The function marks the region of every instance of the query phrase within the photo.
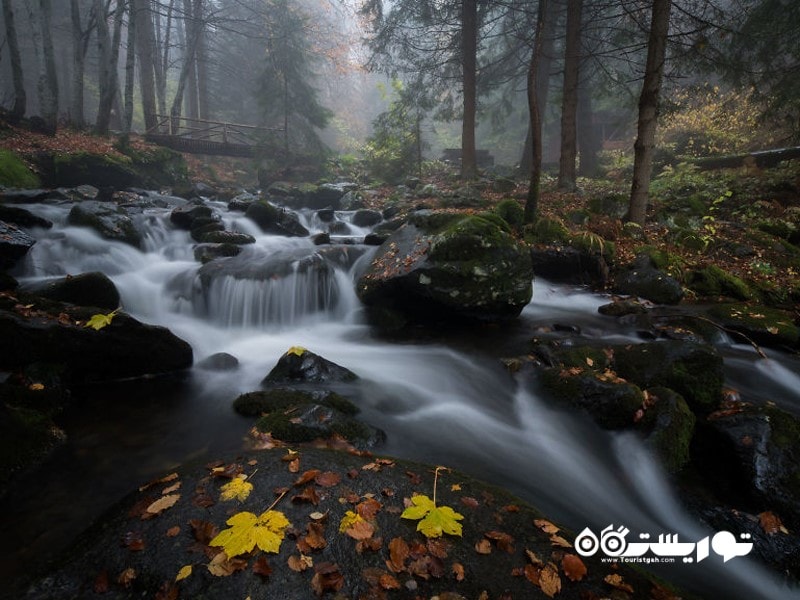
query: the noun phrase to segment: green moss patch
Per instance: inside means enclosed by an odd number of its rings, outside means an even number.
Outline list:
[[[800,338],[800,330],[794,321],[793,315],[788,312],[760,305],[741,304],[725,304],[712,307],[708,312],[709,316],[725,328],[742,333],[756,343],[772,346],[783,346],[796,347]]]
[[[37,188],[41,186],[38,176],[32,172],[22,160],[12,151],[0,148],[0,186],[23,189],[28,188]]]

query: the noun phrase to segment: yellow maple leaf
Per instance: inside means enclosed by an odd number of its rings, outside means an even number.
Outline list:
[[[90,327],[98,331],[103,328],[111,324],[112,320],[116,315],[119,309],[116,309],[110,313],[106,314],[96,314],[91,317],[85,325],[85,327]]]
[[[218,546],[222,548],[228,557],[233,557],[252,551],[256,546],[265,552],[278,553],[282,541],[284,537],[284,530],[292,525],[281,511],[268,510],[259,516],[249,512],[238,512],[225,522],[231,527],[220,532],[208,545],[213,546]]]
[[[427,537],[441,537],[444,533],[452,535],[462,536],[462,525],[457,522],[465,517],[448,506],[436,506],[435,502],[425,495],[418,495],[411,498],[412,506],[407,507],[401,514],[401,518],[416,520],[421,519],[417,526],[417,530]]]
[[[242,501],[246,500],[253,488],[252,484],[246,481],[246,476],[240,473],[238,476],[232,479],[229,483],[225,484],[221,487],[221,493],[220,497],[221,501],[226,501],[236,499]]]
[[[345,514],[340,523],[339,532],[342,533],[349,529],[354,525],[365,520],[358,513],[348,510]]]
[[[289,350],[285,353],[288,355],[293,354],[297,356],[301,356],[307,351],[304,347],[298,346],[293,346],[289,348]]]
[[[190,576],[192,573],[193,568],[192,565],[186,565],[180,569],[175,579],[176,582],[184,579]]]

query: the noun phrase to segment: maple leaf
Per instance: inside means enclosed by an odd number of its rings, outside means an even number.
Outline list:
[[[212,574],[218,577],[225,577],[230,575],[237,571],[243,570],[247,566],[247,562],[243,559],[231,558],[224,552],[218,552],[207,566],[208,571]]]
[[[295,355],[299,357],[303,356],[303,354],[307,351],[304,347],[298,346],[293,346],[289,348],[289,349],[286,353],[286,355]]]
[[[228,483],[224,484],[221,488],[220,501],[226,501],[236,499],[240,501],[246,500],[253,488],[252,484],[246,481],[246,476],[240,474]]]
[[[85,327],[90,327],[98,331],[111,324],[112,320],[116,315],[119,309],[116,309],[110,313],[106,314],[95,314],[89,319],[85,325]]]
[[[551,598],[561,590],[561,581],[557,571],[557,568],[551,564],[547,564],[539,573],[539,586],[544,594]]]
[[[462,525],[457,522],[465,517],[448,506],[436,506],[435,502],[425,495],[416,495],[411,498],[412,505],[405,509],[400,518],[415,520],[421,519],[417,526],[417,530],[427,537],[440,537],[445,533],[452,535],[462,536]]]
[[[208,545],[222,547],[228,557],[234,557],[252,551],[256,546],[265,552],[278,553],[282,541],[284,537],[284,530],[292,525],[281,511],[268,510],[259,516],[249,512],[241,512],[235,514],[225,523],[231,527],[220,532],[215,538],[210,541]]]

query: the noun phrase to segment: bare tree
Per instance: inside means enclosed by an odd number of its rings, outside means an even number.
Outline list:
[[[664,72],[672,0],[654,0],[653,4],[644,79],[639,104],[638,130],[635,144],[634,166],[629,211],[629,220],[640,225],[644,225],[648,201],[649,184],[652,173],[652,162],[661,86]]]
[[[10,117],[15,121],[20,119],[25,115],[27,101],[21,57],[17,38],[15,21],[13,11],[13,0],[2,0],[2,6],[7,42],[8,42],[14,90],[14,103],[12,107]]]
[[[154,37],[152,15],[152,8],[150,0],[132,0],[133,18],[137,20],[136,29],[136,46],[139,63],[140,86],[145,125],[147,131],[157,126],[154,72],[154,57],[153,53],[154,43]]]
[[[127,42],[125,68],[125,83],[123,96],[124,100],[124,110],[122,122],[122,129],[125,135],[130,133],[132,125],[134,105],[135,56],[136,48],[136,28],[137,20],[133,14],[134,11],[133,0],[129,0],[129,19],[127,33]]]
[[[536,84],[540,76],[539,72],[543,46],[543,34],[545,27],[548,0],[539,0],[534,44],[527,79],[527,91],[532,142],[532,157],[530,181],[524,211],[524,219],[527,224],[533,222],[537,215],[540,190],[542,163],[542,128],[541,111]]]
[[[559,190],[574,192],[576,188],[577,130],[577,115],[579,72],[580,68],[580,36],[583,4],[583,0],[568,0],[567,11],[564,74],[561,121],[561,144],[558,183]]]
[[[118,93],[118,77],[117,73],[122,20],[124,12],[124,4],[123,0],[118,0],[115,7],[113,37],[109,35],[106,11],[103,0],[95,0],[95,10],[97,17],[97,34],[99,57],[99,71],[98,75],[99,103],[96,124],[97,133],[108,134],[112,108]]]
[[[461,52],[462,64],[463,102],[462,137],[461,176],[465,179],[473,179],[477,174],[477,164],[475,140],[475,134],[477,83],[477,43],[478,31],[477,0],[462,0],[461,30],[462,34],[462,48]]]

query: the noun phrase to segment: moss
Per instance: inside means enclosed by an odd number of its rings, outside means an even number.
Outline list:
[[[570,238],[570,232],[562,221],[556,218],[542,217],[532,224],[525,227],[524,237],[526,242],[531,243],[567,243]]]
[[[629,206],[629,198],[624,194],[610,194],[606,196],[591,198],[588,203],[588,208],[592,213],[620,218],[626,214]]]
[[[576,248],[582,252],[589,255],[601,255],[609,264],[614,262],[616,247],[615,242],[608,241],[598,234],[586,231],[577,234],[571,238],[571,244]]]
[[[705,251],[708,246],[708,241],[705,239],[698,233],[688,228],[680,227],[672,232],[671,235],[672,240],[676,245],[699,253]]]
[[[769,219],[763,219],[756,224],[757,229],[781,239],[787,240],[797,233],[797,226],[790,221],[773,218]]]
[[[14,152],[0,148],[0,185],[10,188],[38,188],[41,184],[38,178]]]
[[[26,408],[10,407],[0,404],[0,484],[5,484],[13,475],[17,471],[39,460],[63,440],[63,434],[53,424],[49,417],[38,411]]]
[[[364,441],[368,440],[372,437],[373,433],[370,427],[354,419],[346,419],[331,425],[331,430],[335,433],[349,441]]]
[[[321,437],[325,437],[325,429],[318,427],[312,427],[292,422],[290,417],[282,413],[273,413],[262,417],[256,423],[256,427],[260,432],[270,433],[275,438],[286,442],[297,443],[309,442]]]
[[[515,243],[509,234],[496,223],[482,216],[475,215],[463,217],[440,230],[431,247],[431,256],[439,260],[462,261],[465,256],[473,255],[481,249],[511,245]],[[499,218],[493,215],[493,219]]]
[[[509,223],[506,221],[499,215],[493,212],[486,211],[475,215],[478,217],[495,225],[505,232],[507,233],[511,233],[512,229]]]
[[[639,241],[646,241],[646,235],[642,226],[636,223],[630,222],[626,222],[623,226],[622,231],[622,235],[627,238]]]
[[[661,387],[648,390],[649,397],[655,401],[655,405],[647,410],[642,425],[652,431],[647,437],[646,442],[660,458],[666,469],[672,473],[679,471],[690,460],[690,446],[694,431],[696,419],[683,397],[670,389]]]
[[[499,216],[514,229],[522,226],[524,222],[524,209],[517,200],[510,199],[506,199],[498,203],[494,210],[498,216]]]
[[[800,330],[794,322],[793,315],[788,312],[759,305],[737,304],[724,304],[712,307],[709,311],[709,315],[723,326],[743,333],[758,343],[773,345],[797,346],[800,337]]]
[[[555,356],[564,368],[579,368],[602,372],[610,366],[610,359],[605,349],[588,346],[571,346],[559,348],[555,352]]]
[[[702,296],[725,296],[742,300],[753,298],[753,292],[743,280],[721,269],[715,265],[711,265],[702,269],[693,271],[688,274],[686,285],[693,291]]]
[[[358,407],[348,399],[334,392],[315,392],[285,388],[278,388],[269,390],[245,393],[234,399],[233,407],[238,413],[249,416],[258,416],[263,414],[276,412],[311,404],[317,404],[334,409],[345,415],[352,416],[359,412]]]

